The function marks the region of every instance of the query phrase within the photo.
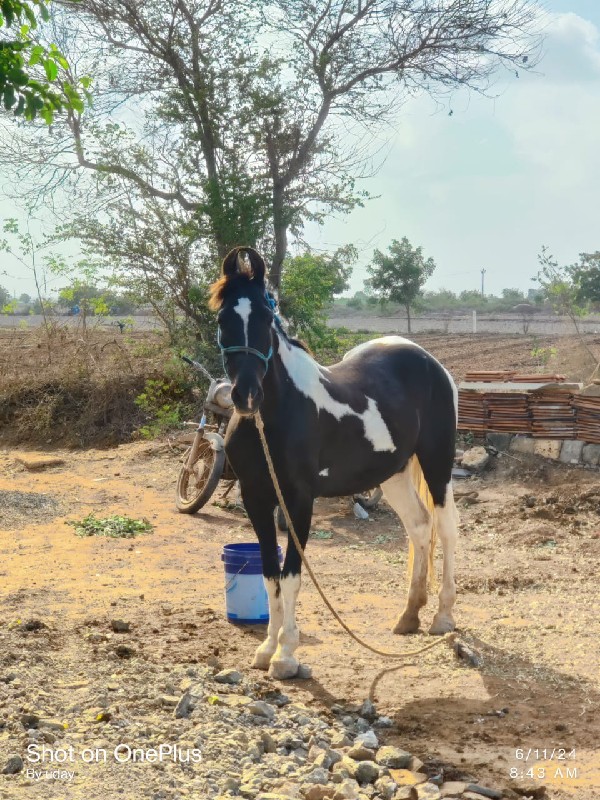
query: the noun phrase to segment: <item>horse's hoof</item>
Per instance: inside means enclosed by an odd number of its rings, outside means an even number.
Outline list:
[[[437,613],[429,630],[429,634],[434,635],[443,635],[454,630],[455,628],[455,624],[451,615]]]
[[[268,670],[269,668],[273,653],[266,651],[261,652],[259,648],[255,653],[254,658],[252,662],[251,667],[255,669]]]
[[[402,635],[415,633],[418,632],[420,623],[418,616],[413,615],[403,614],[401,616],[393,629],[393,633]]]
[[[282,658],[284,659],[271,660],[268,676],[275,679],[283,680],[296,677],[300,666],[298,661],[292,657]]]

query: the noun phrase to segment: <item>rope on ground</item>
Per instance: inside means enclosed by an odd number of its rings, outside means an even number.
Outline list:
[[[328,599],[320,585],[309,563],[301,546],[283,496],[273,463],[269,447],[266,438],[263,419],[259,411],[254,417],[273,485],[277,496],[278,502],[287,522],[289,533],[300,556],[301,560],[323,601],[341,627],[361,646],[377,655],[394,659],[402,659],[414,657],[454,639],[455,633],[448,633],[431,643],[416,650],[401,652],[385,651],[371,645],[352,631],[336,610]]]

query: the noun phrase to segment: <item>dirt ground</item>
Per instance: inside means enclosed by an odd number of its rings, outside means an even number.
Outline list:
[[[379,711],[395,720],[386,742],[404,747],[431,766],[444,765],[448,774],[467,775],[502,789],[512,786],[511,769],[519,771],[528,786],[546,786],[548,798],[594,800],[600,790],[600,639],[598,571],[600,552],[600,484],[598,472],[557,466],[535,460],[525,463],[504,457],[484,477],[457,484],[457,491],[478,491],[477,502],[460,505],[462,524],[457,561],[458,599],[455,613],[462,638],[480,653],[484,663],[476,669],[458,660],[447,644],[397,666],[360,648],[334,623],[306,578],[299,603],[300,658],[314,670],[312,680],[286,682],[282,689],[293,699],[325,713],[334,702],[361,702],[370,695]],[[34,711],[69,724],[72,731],[100,730],[85,721],[90,709],[110,703],[113,713],[143,722],[144,669],[164,677],[217,656],[222,665],[248,672],[253,651],[265,633],[260,627],[236,627],[225,622],[221,550],[226,542],[253,541],[253,533],[244,514],[211,504],[193,517],[177,514],[173,500],[180,455],[167,448],[140,442],[108,450],[51,452],[66,463],[38,473],[24,470],[8,450],[0,452],[0,763],[23,746],[11,721],[13,715]],[[404,638],[389,633],[405,595],[406,537],[396,517],[383,505],[366,521],[354,519],[349,500],[317,501],[308,554],[326,590],[350,626],[382,648],[412,650],[430,641],[426,633]],[[155,531],[132,540],[77,537],[67,522],[93,512],[101,516],[116,513],[149,518]],[[31,786],[22,774],[0,784],[0,797],[65,797],[40,784]],[[93,768],[81,771],[77,797],[104,797],[101,774]],[[110,634],[111,618],[129,621],[131,632]],[[43,494],[46,498],[27,504],[18,492]],[[133,659],[117,658],[117,644],[129,646]],[[424,630],[434,612],[433,597],[422,618]]]

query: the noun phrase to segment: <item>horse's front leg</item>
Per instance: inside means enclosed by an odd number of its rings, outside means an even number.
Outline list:
[[[243,484],[241,489],[244,505],[259,541],[260,547],[264,582],[267,591],[269,604],[269,620],[266,639],[256,650],[252,666],[259,669],[268,670],[271,659],[278,646],[278,636],[283,620],[283,606],[280,589],[280,565],[277,550],[277,540],[274,520],[275,496],[269,497],[264,490],[258,492],[255,487],[245,491]]]
[[[299,663],[294,654],[299,644],[299,631],[296,621],[296,605],[301,583],[301,558],[290,534],[288,534],[288,544],[280,582],[280,593],[283,609],[283,620],[278,636],[278,646],[270,662],[269,674],[271,678],[284,679],[296,676],[299,668]],[[303,551],[309,535],[312,516],[313,498],[309,494],[297,491],[288,501],[289,492],[284,494],[293,525]]]

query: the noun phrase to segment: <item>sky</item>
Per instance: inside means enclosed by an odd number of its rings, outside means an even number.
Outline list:
[[[576,261],[579,253],[600,250],[600,0],[542,0],[548,14],[544,56],[534,73],[505,74],[493,89],[498,96],[492,99],[473,94],[456,94],[442,109],[427,98],[414,99],[402,108],[386,146],[388,154],[378,173],[360,184],[376,198],[346,217],[330,217],[322,228],[308,226],[305,239],[316,249],[331,251],[344,244],[355,243],[360,253],[351,284],[351,293],[361,289],[374,248],[385,250],[393,240],[406,236],[414,246],[422,246],[425,257],[433,257],[437,267],[426,289],[481,289],[481,270],[485,268],[485,293],[499,294],[503,288],[534,289],[538,254],[545,244],[562,264]],[[5,256],[0,256],[0,283],[17,294],[33,291],[31,276]],[[15,216],[13,204],[0,200],[0,217]]]

